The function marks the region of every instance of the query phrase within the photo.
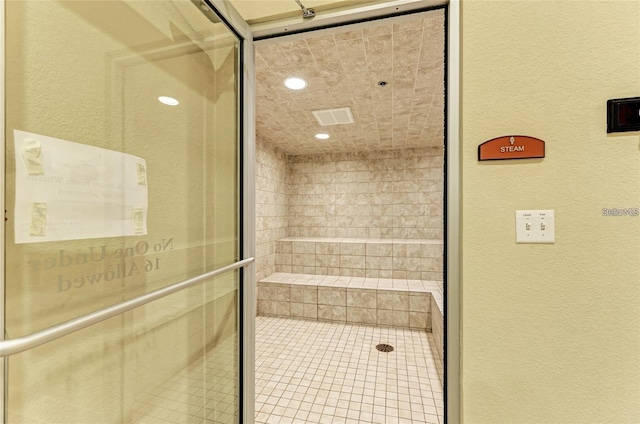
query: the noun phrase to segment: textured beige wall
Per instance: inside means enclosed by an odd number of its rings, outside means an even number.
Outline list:
[[[640,207],[640,140],[637,132],[616,136],[606,134],[606,99],[640,96],[640,3],[636,1],[462,1],[462,132],[463,154],[462,402],[464,423],[640,423],[640,217],[602,217],[601,208]],[[546,159],[477,163],[477,145],[493,137],[512,134],[530,135],[546,141]],[[554,209],[556,213],[556,243],[551,245],[515,244],[514,211],[518,209]]]

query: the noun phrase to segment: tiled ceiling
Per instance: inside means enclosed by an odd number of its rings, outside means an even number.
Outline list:
[[[256,46],[256,94],[257,134],[291,155],[338,152],[346,152],[443,146],[444,118],[444,15],[442,10],[435,10],[410,18],[404,17],[361,28],[345,27],[345,31],[321,35],[310,33],[309,38]],[[346,106],[351,108],[356,123],[333,126],[320,126],[311,111]],[[289,76],[303,77],[308,83],[305,89],[298,91],[289,90],[282,83]],[[327,132],[331,137],[327,140],[318,140],[313,137],[317,132]],[[381,86],[379,81],[385,81],[387,85]]]

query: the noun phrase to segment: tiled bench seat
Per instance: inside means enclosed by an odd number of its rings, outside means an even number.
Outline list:
[[[443,332],[442,317],[443,303],[442,294],[438,283],[433,281],[301,274],[276,272],[258,282],[258,315],[274,316],[398,327],[432,331],[438,352],[442,355],[442,338]]]
[[[291,273],[398,279],[423,280],[443,282],[443,241],[426,239],[345,238],[301,237],[288,237],[276,241],[275,252],[275,271]]]

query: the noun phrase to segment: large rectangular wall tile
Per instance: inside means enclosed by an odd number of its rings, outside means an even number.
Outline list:
[[[355,306],[363,308],[377,308],[377,303],[376,294],[374,290],[361,289],[355,289],[347,288],[347,306]]]
[[[340,243],[340,255],[361,256],[365,256],[365,243],[343,242],[345,243]]]
[[[409,311],[409,292],[405,291],[395,291],[392,295],[392,306],[394,311],[398,311],[407,312]]]
[[[377,311],[377,325],[384,326],[393,326],[393,315],[394,317],[393,311],[389,310],[385,310],[379,309]]]
[[[376,294],[377,296],[377,309],[387,310],[389,311],[393,311],[393,307],[394,291],[386,291],[378,290]]]
[[[360,256],[344,255],[340,254],[340,267],[350,269],[365,269],[365,256]]]
[[[404,327],[408,328],[410,325],[409,316],[409,312],[407,311],[394,311],[393,314],[393,325],[397,327]]]
[[[332,305],[318,304],[317,309],[317,317],[319,320],[330,321],[332,320]]]
[[[290,288],[290,301],[292,302],[303,303],[304,301],[304,286],[298,285],[291,285]]]
[[[258,314],[261,315],[272,316],[276,316],[277,314],[277,308],[276,301],[264,300],[258,300],[257,304]]]
[[[318,301],[318,305],[332,305],[332,288],[330,287],[318,287],[317,293]]]
[[[318,318],[318,305],[315,303],[311,304],[307,303],[304,303],[303,306],[304,310],[303,311],[303,315],[305,319],[314,319],[314,320]]]
[[[348,306],[347,309],[347,322],[352,323],[361,323],[363,322],[362,311],[363,308],[352,306]]]
[[[291,303],[288,301],[277,301],[276,304],[276,315],[282,317],[287,317],[291,315],[290,310]]]
[[[377,313],[376,309],[369,308],[353,307],[347,307],[347,322],[354,323],[373,325],[377,325]]]
[[[410,312],[423,312],[425,313],[430,312],[430,307],[431,295],[427,293],[410,293],[410,301],[409,308]]]
[[[275,288],[276,292],[276,300],[279,301],[289,302],[290,300],[290,284],[273,284]]]
[[[290,305],[290,309],[291,317],[303,318],[304,316],[304,304],[302,303],[296,303],[292,302]]]
[[[346,322],[346,316],[347,318],[346,310],[346,306],[331,306],[331,320],[333,321],[342,322]]]
[[[346,307],[347,303],[347,299],[346,288],[336,288],[334,287],[330,289],[331,291],[331,297],[330,304],[334,306],[342,306]],[[346,315],[345,318],[346,320]]]
[[[409,327],[415,329],[422,329],[427,330],[427,312],[409,312]]]

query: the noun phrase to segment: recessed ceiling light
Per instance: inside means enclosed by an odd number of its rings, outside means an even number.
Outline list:
[[[166,105],[173,106],[175,106],[179,104],[179,101],[176,99],[171,97],[165,96],[160,96],[157,100]]]
[[[330,135],[325,133],[319,133],[315,135],[315,138],[322,140],[325,140],[330,138]]]
[[[307,86],[307,82],[303,79],[295,77],[291,77],[284,80],[284,85],[288,88],[294,90],[300,90],[306,87]]]

